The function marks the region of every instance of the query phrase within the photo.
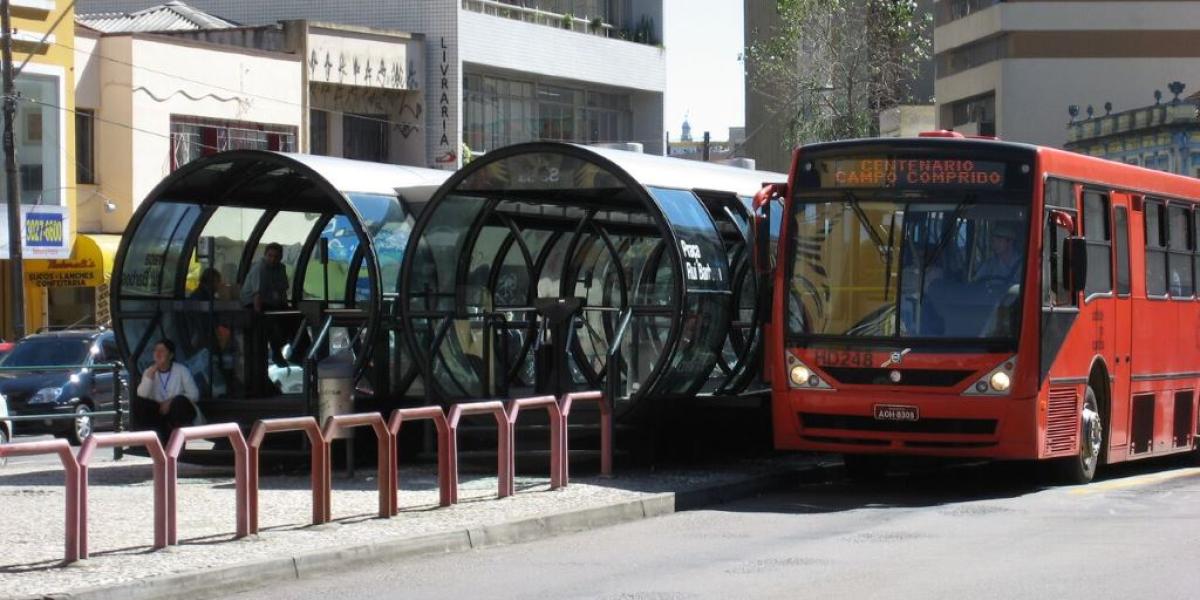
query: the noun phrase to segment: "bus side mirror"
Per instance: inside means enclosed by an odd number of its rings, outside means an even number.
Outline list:
[[[772,205],[772,198],[783,193],[784,186],[779,184],[767,184],[756,194],[753,200],[753,225],[752,229],[754,249],[754,262],[755,272],[761,276],[769,273],[771,269],[770,243],[771,239]]]
[[[1085,237],[1072,236],[1065,239],[1065,259],[1062,271],[1064,288],[1069,290],[1073,294],[1086,290],[1088,269],[1087,244]]]

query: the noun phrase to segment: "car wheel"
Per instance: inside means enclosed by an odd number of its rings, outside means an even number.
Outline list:
[[[1077,456],[1061,460],[1059,474],[1063,484],[1087,484],[1094,478],[1100,459],[1104,443],[1104,428],[1102,416],[1099,411],[1097,399],[1093,388],[1089,385],[1086,389],[1083,405],[1080,410],[1079,452]]]
[[[9,443],[9,437],[7,432],[4,427],[0,427],[0,446]],[[0,457],[0,468],[6,465],[8,461],[7,455],[3,457]]]
[[[72,445],[81,445],[83,441],[92,434],[94,423],[90,407],[81,403],[76,407],[75,412],[76,416],[73,427],[69,434],[69,440]]]

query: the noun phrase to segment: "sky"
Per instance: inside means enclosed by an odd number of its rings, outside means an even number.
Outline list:
[[[728,127],[744,125],[744,85],[743,66],[739,59],[743,43],[743,2],[739,0],[665,0],[664,12],[667,83],[664,125],[672,141],[678,141],[682,123],[686,114],[692,127],[693,138],[700,141],[705,130],[710,131],[713,140],[728,140]]]

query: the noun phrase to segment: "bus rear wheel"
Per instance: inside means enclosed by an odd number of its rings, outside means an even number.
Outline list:
[[[1087,484],[1094,478],[1100,459],[1104,443],[1104,427],[1096,395],[1090,384],[1086,389],[1083,405],[1080,410],[1079,451],[1077,456],[1059,460],[1059,475],[1064,484]]]
[[[855,482],[864,483],[881,481],[886,478],[888,467],[888,457],[883,455],[857,454],[844,454],[843,461],[847,478]]]

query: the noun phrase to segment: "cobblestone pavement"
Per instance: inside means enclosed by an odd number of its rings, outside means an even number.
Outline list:
[[[153,552],[152,477],[149,459],[130,456],[119,462],[104,461],[91,467],[89,509],[90,560],[62,567],[64,502],[62,469],[48,463],[16,463],[0,469],[0,597],[26,597],[114,584],[152,577],[221,567],[307,552],[382,542],[632,501],[662,492],[688,490],[735,480],[781,466],[760,460],[694,470],[622,473],[610,479],[574,475],[568,489],[549,491],[548,478],[517,477],[517,496],[496,500],[496,478],[483,473],[461,473],[460,504],[439,509],[434,466],[400,466],[400,516],[390,519],[375,518],[378,500],[374,469],[360,469],[353,480],[335,472],[332,500],[333,523],[311,527],[311,496],[307,474],[262,476],[260,499],[260,535],[235,541],[233,469],[181,465],[178,495],[178,533],[181,545]]]

